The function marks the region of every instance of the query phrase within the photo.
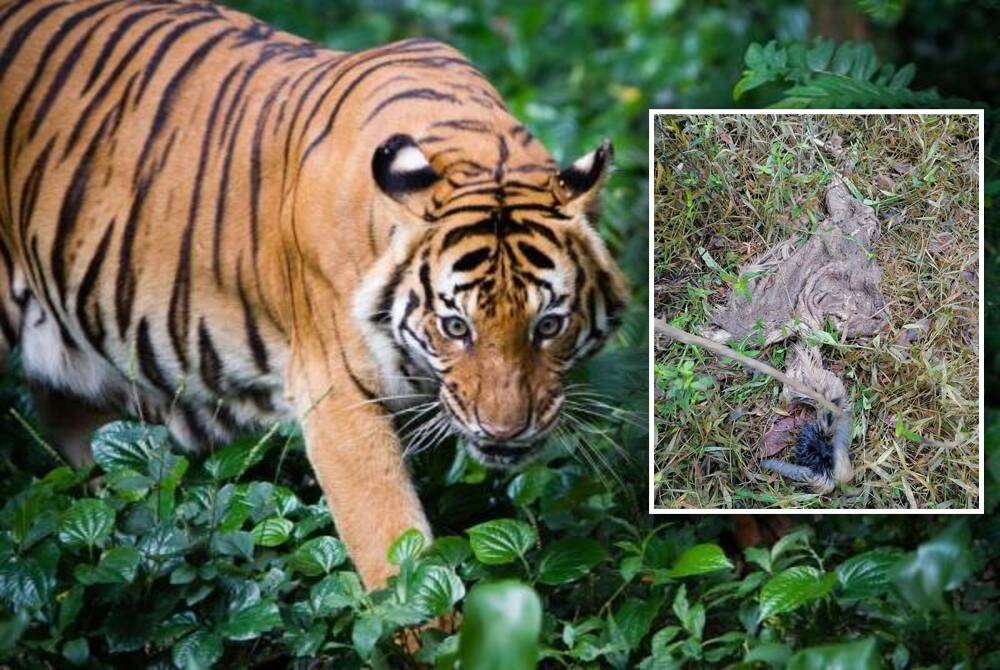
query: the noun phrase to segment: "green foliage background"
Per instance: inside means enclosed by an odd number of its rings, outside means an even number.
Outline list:
[[[647,107],[929,103],[959,98],[997,103],[993,2],[947,3],[860,0],[856,4],[774,1],[697,3],[680,0],[569,3],[400,1],[351,6],[342,2],[234,0],[231,5],[335,48],[356,49],[416,34],[442,38],[464,51],[487,75],[517,114],[564,161],[611,137],[616,141],[618,172],[611,180],[601,229],[637,287],[633,306],[618,341],[577,376],[621,411],[598,410],[525,472],[503,475],[483,472],[449,447],[424,456],[414,464],[438,540],[428,549],[414,535],[402,537],[391,554],[402,575],[389,591],[364,595],[334,533],[292,427],[230,445],[201,462],[170,453],[162,430],[130,424],[109,425],[97,439],[97,468],[76,474],[59,467],[39,436],[25,390],[13,373],[0,385],[0,497],[0,657],[19,667],[423,667],[485,667],[484,648],[517,655],[511,669],[540,657],[544,668],[671,668],[684,666],[925,668],[1000,664],[996,649],[996,563],[1000,530],[995,515],[971,519],[828,517],[811,521],[770,545],[738,550],[727,518],[653,518],[646,515],[646,489]],[[464,634],[422,631],[420,652],[408,652],[399,632],[458,606],[473,623]],[[991,427],[987,507],[994,511],[999,466]],[[515,605],[526,615],[509,620],[493,615],[502,643],[477,621]],[[994,150],[988,164],[988,195],[1000,192]],[[995,268],[994,209],[989,201],[989,269]],[[885,71],[881,61],[918,63],[915,72]],[[819,64],[828,47],[810,40],[821,31],[836,42],[828,60]],[[851,36],[870,44],[836,55]],[[962,48],[949,48],[960,31]]]

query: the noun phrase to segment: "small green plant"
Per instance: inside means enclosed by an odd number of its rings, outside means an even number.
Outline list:
[[[663,393],[664,397],[660,399],[658,404],[662,410],[668,414],[686,411],[692,406],[704,401],[707,397],[707,391],[714,386],[714,380],[710,377],[697,373],[695,361],[688,359],[684,359],[674,363],[657,363],[655,367],[655,378],[657,386]]]

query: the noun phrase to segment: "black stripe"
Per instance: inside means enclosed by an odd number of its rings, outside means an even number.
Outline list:
[[[479,267],[483,262],[487,260],[492,252],[491,248],[484,247],[468,252],[462,256],[452,265],[452,272],[466,272],[471,271]]]
[[[42,101],[38,105],[28,133],[29,141],[34,139],[41,124],[47,115],[57,97],[69,79],[70,74],[80,61],[81,56],[97,29],[101,27],[109,17],[105,16],[91,26],[66,56],[62,57],[62,62],[51,82]]]
[[[186,33],[201,25],[218,20],[212,16],[205,16],[177,25],[168,33],[164,37],[157,46],[152,56],[146,61],[141,82],[135,99],[137,104],[142,100],[146,89],[162,63],[168,51],[179,43],[181,37]],[[213,43],[221,36],[236,32],[236,28],[228,28],[209,42]],[[183,71],[189,67],[190,61],[186,61],[179,71]]]
[[[489,125],[482,121],[473,119],[452,119],[454,120],[439,121],[431,124],[429,128],[446,128],[459,130],[478,133],[491,133],[493,132]]]
[[[158,389],[169,395],[171,394],[171,389],[167,382],[164,372],[159,365],[149,332],[149,323],[145,315],[139,322],[137,330],[136,351],[140,371],[146,379]]]
[[[9,38],[6,48],[0,54],[0,79],[6,74],[7,69],[22,47],[28,43],[28,38],[31,34],[50,14],[66,5],[68,3],[63,2],[45,6],[24,21],[20,25]]]
[[[382,68],[406,64],[412,67],[442,68],[449,64],[457,64],[472,67],[467,61],[461,58],[430,57],[426,58],[408,59],[404,58],[385,61],[372,66],[357,76],[347,85],[327,119],[324,129],[310,142],[303,155],[299,165],[305,164],[313,152],[329,135],[332,130],[341,109],[353,91],[366,79]],[[327,91],[332,91],[340,79],[346,72],[345,70],[334,82]],[[308,129],[312,114],[305,124]],[[313,111],[315,112],[319,109],[319,102]]]
[[[82,210],[90,179],[92,162],[99,147],[104,146],[105,136],[116,115],[116,110],[112,109],[104,118],[80,159],[75,168],[68,187],[64,194],[50,253],[50,262],[58,296],[61,304],[65,304],[67,288],[67,270],[65,260],[66,252],[69,247],[69,240],[76,226],[78,218]]]
[[[198,336],[199,360],[200,360],[199,371],[205,386],[214,393],[218,395],[222,395],[221,381],[224,377],[223,364],[213,342],[204,317],[199,321]]]
[[[138,184],[147,164],[149,154],[156,140],[162,132],[172,110],[175,99],[184,80],[205,58],[218,42],[234,32],[236,28],[228,28],[216,34],[202,44],[188,56],[184,63],[175,73],[163,90],[154,114],[151,128],[146,138],[135,168],[134,184]],[[141,83],[135,99],[142,100],[143,91],[158,64],[158,59],[162,59],[166,49],[164,45],[175,39],[183,32],[212,19],[204,19],[187,24],[183,24],[173,31],[162,41],[151,69],[147,67],[144,79]]]
[[[128,217],[123,231],[119,254],[119,260],[115,293],[116,322],[118,327],[119,337],[123,339],[131,322],[131,315],[134,302],[136,286],[136,279],[131,264],[132,255],[136,232],[148,192],[150,184],[150,178],[145,178],[140,183],[134,193]]]
[[[37,276],[41,278],[40,284],[42,291],[44,301],[48,307],[48,311],[55,320],[58,326],[61,338],[66,347],[74,350],[78,349],[78,345],[76,341],[69,332],[65,324],[61,318],[50,293],[48,283],[44,281],[44,274],[38,247],[38,236],[32,236],[30,243],[30,254],[36,269]]]
[[[86,313],[87,302],[95,287],[102,268],[116,223],[114,218],[107,227],[90,260],[77,291],[76,302],[76,316],[88,340],[98,351],[104,353],[103,344],[105,333],[104,326],[100,319],[95,319],[92,324]]]
[[[419,270],[419,278],[424,291],[424,307],[429,311],[433,311],[434,299],[434,293],[430,279],[430,266],[428,261],[424,258]]]
[[[82,93],[86,95],[101,75],[113,50],[120,45],[122,39],[131,27],[141,19],[159,10],[156,9],[144,9],[119,19],[115,29],[108,37],[101,51],[93,65]]]
[[[244,98],[241,108],[227,146],[223,163],[219,187],[216,197],[216,207],[213,231],[213,272],[217,286],[222,286],[222,252],[221,243],[223,223],[226,219],[226,211],[231,167],[233,160],[235,146],[248,106],[248,99]]]
[[[87,121],[94,117],[94,112],[111,91],[128,65],[134,64],[136,55],[150,37],[161,28],[171,23],[171,19],[165,19],[156,23],[139,36],[136,41],[123,56],[115,68],[101,87],[95,94],[82,112],[70,135],[64,148],[61,160],[65,160],[75,147]]]
[[[217,120],[221,102],[234,76],[242,65],[238,65],[229,72],[215,98],[203,136],[198,166],[192,186],[192,197],[188,212],[188,218],[182,238],[176,275],[171,297],[168,316],[168,327],[172,345],[185,371],[188,365],[186,335],[190,326],[190,309],[191,287],[190,277],[192,257],[192,240],[201,198],[201,194],[212,137]]]
[[[530,263],[540,269],[553,269],[555,264],[550,257],[536,247],[524,241],[517,242],[517,247]]]
[[[447,102],[455,104],[461,104],[455,96],[437,91],[433,89],[424,87],[420,88],[410,89],[397,93],[382,101],[371,111],[362,124],[362,127],[366,125],[379,115],[383,110],[392,105],[401,101],[416,100],[439,102]]]
[[[266,346],[260,334],[256,319],[244,289],[241,276],[238,269],[237,274],[238,292],[244,315],[244,322],[247,339],[257,369],[262,373],[268,373],[270,368]]]

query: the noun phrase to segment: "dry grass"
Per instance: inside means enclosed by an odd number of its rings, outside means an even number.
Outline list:
[[[657,118],[654,151],[654,313],[691,331],[706,323],[710,308],[724,302],[733,288],[741,264],[824,215],[822,198],[833,175],[845,175],[875,210],[882,230],[873,250],[883,271],[882,290],[889,304],[889,326],[874,338],[823,346],[825,365],[842,375],[854,401],[856,426],[850,453],[857,472],[853,483],[829,496],[818,496],[755,466],[760,440],[781,404],[777,382],[721,362],[699,349],[665,341],[656,342],[656,388],[655,505],[662,508],[975,508],[979,506],[978,393],[978,130],[976,117],[937,116],[729,115],[715,117],[668,115]],[[785,349],[780,343],[758,352],[749,345],[745,351],[783,369]]]

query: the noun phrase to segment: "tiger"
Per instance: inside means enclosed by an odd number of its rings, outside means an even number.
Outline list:
[[[442,430],[457,436],[469,455],[489,467],[515,469],[535,456],[559,419],[566,371],[601,348],[621,320],[629,296],[629,284],[596,230],[602,192],[614,155],[607,141],[564,168],[511,112],[489,81],[457,50],[433,39],[413,38],[357,52],[333,51],[222,5],[178,0],[1,0],[0,22],[0,363],[16,349],[44,425],[72,465],[91,463],[91,433],[111,417],[126,415],[166,426],[177,447],[203,453],[244,434],[283,422],[298,422],[308,458],[336,528],[366,589],[384,587],[395,570],[386,557],[392,541],[409,528],[433,537],[404,456],[401,416],[418,399],[432,400]]]

